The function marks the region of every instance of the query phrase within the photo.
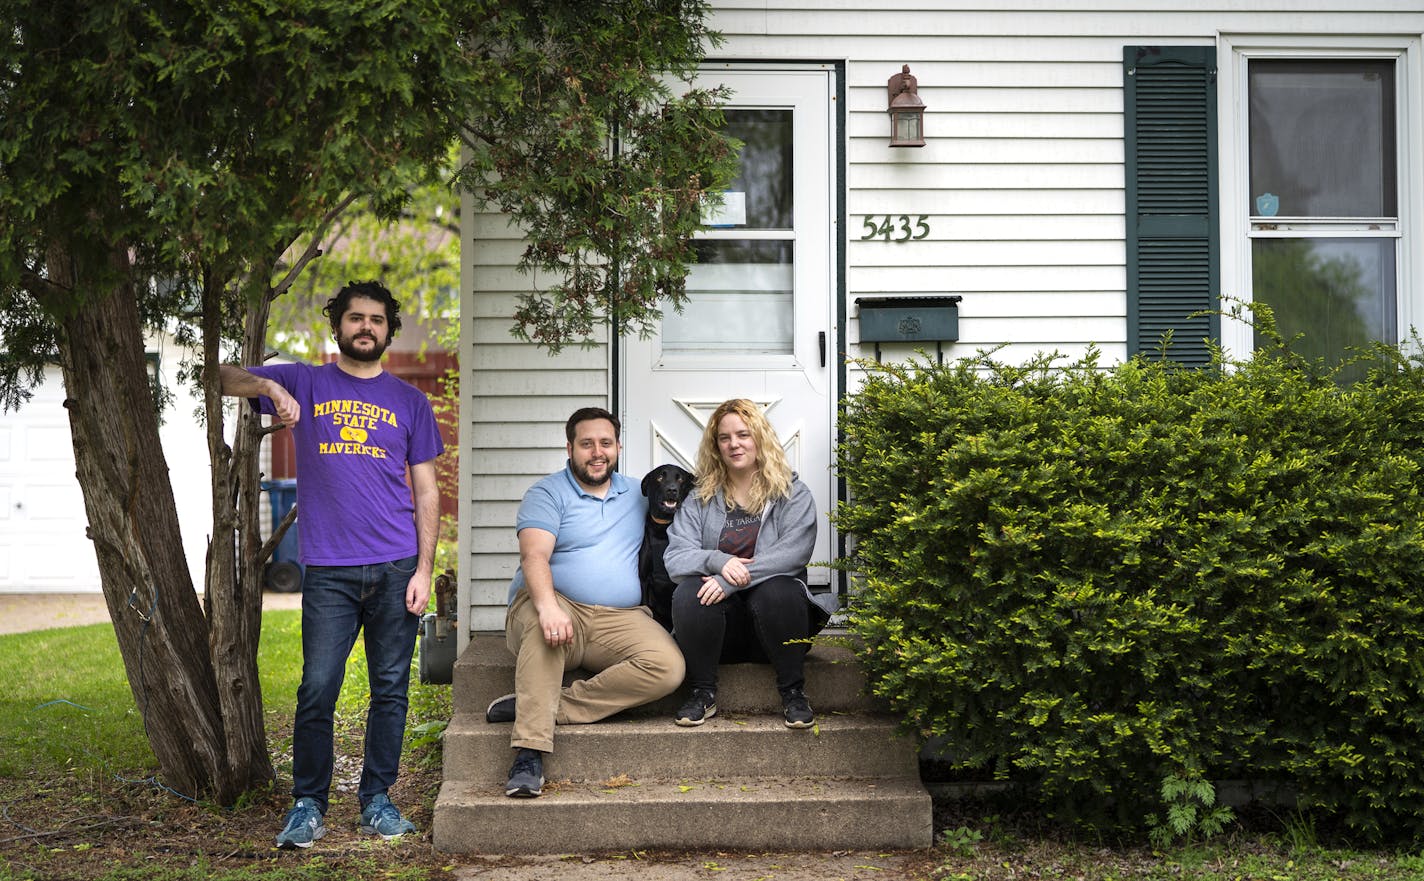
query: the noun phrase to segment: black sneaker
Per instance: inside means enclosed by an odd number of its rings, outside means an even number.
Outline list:
[[[679,710],[676,715],[675,722],[678,726],[689,727],[701,726],[708,718],[714,717],[717,711],[715,690],[694,687],[689,698]]]
[[[507,694],[496,699],[487,706],[486,719],[488,723],[501,723],[514,721],[516,717],[516,694]]]
[[[531,749],[519,748],[511,770],[505,792],[508,797],[523,798],[532,798],[540,795],[544,781],[541,752]]]
[[[786,727],[802,729],[811,727],[814,723],[814,714],[802,687],[797,686],[782,690],[783,713]]]

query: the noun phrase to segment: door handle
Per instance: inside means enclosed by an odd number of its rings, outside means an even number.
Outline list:
[[[820,365],[822,368],[826,367],[827,362],[826,358],[827,354],[826,350],[827,336],[825,331],[818,332],[818,337],[820,360]]]

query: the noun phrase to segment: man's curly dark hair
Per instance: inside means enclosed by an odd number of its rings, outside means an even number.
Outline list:
[[[334,333],[339,331],[341,319],[349,308],[350,301],[355,297],[368,298],[382,303],[385,307],[390,339],[394,339],[402,324],[399,314],[400,305],[389,290],[379,282],[373,280],[360,282],[351,281],[328,301],[322,312],[329,320]]]

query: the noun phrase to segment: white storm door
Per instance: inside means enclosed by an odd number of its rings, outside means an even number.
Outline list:
[[[689,299],[681,313],[667,311],[658,334],[646,340],[632,335],[622,341],[624,444],[622,471],[636,479],[656,464],[677,463],[692,470],[699,440],[712,410],[728,397],[748,398],[761,406],[776,429],[793,468],[814,493],[821,516],[813,562],[829,561],[835,544],[827,516],[836,497],[831,464],[836,373],[832,366],[835,345],[834,268],[836,214],[834,198],[832,72],[825,69],[704,69],[698,87],[726,84],[733,91],[726,109],[727,132],[742,142],[741,171],[726,195],[723,208],[697,240],[698,261],[686,281]],[[810,577],[814,584],[830,584],[830,570],[813,566]]]

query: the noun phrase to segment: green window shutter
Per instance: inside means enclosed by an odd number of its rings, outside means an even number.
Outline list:
[[[1217,186],[1216,52],[1214,47],[1126,47],[1124,51],[1127,283],[1127,338],[1129,355],[1159,351],[1165,333],[1173,335],[1166,357],[1194,367],[1209,363],[1208,340],[1219,340],[1220,249]]]

